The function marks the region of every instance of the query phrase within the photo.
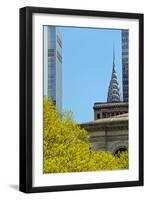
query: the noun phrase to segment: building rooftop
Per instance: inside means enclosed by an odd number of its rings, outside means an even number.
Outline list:
[[[128,117],[129,117],[128,113],[124,113],[126,114],[117,115],[112,117],[99,119],[87,122],[84,122],[80,124],[81,126],[84,125],[82,126],[87,125],[102,124],[113,122],[121,122],[119,121],[123,122],[128,121]]]
[[[106,106],[108,107],[117,106],[115,107],[120,106],[127,106],[128,104],[128,102],[95,102],[94,104],[94,108],[98,107],[102,107]]]

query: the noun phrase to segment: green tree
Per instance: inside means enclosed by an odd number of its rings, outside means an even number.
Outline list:
[[[114,169],[127,168],[127,163],[126,159],[126,155],[121,156],[121,154],[118,156],[114,156],[109,152],[102,151],[96,152],[92,150],[91,145],[89,141],[89,136],[88,132],[81,128],[73,119],[71,113],[65,112],[67,113],[58,113],[55,107],[52,102],[49,98],[44,98],[44,173],[70,172],[92,171],[99,170],[108,170]]]
[[[62,119],[60,118],[61,114],[57,112],[55,107],[52,103],[50,99],[45,98],[44,101],[44,173],[53,172],[78,171],[81,171],[83,166],[87,161],[91,153],[91,147],[89,141],[89,136],[87,132],[83,129],[80,128],[73,120],[70,113],[63,113],[62,115]]]
[[[119,153],[115,155],[116,162],[119,167],[119,168],[128,169],[129,165],[128,160],[128,151],[126,150],[127,151],[117,152]]]

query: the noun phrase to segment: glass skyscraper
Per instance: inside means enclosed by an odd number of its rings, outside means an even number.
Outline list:
[[[52,100],[58,110],[58,111],[62,111],[62,38],[60,33],[57,27],[53,26],[43,26],[43,37],[44,53],[43,51],[44,59],[44,73],[43,71],[44,77],[44,96],[47,96],[51,97]]]
[[[129,65],[128,61],[129,57],[129,31],[127,30],[123,30],[121,31],[122,45],[122,72],[123,88],[123,101],[128,102],[128,96],[129,98],[128,90],[129,86],[128,73],[128,66],[129,68],[128,64]]]

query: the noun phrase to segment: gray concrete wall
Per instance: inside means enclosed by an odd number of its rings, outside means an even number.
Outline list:
[[[89,131],[90,135],[90,141],[92,146],[94,150],[106,150],[111,151],[114,155],[115,153],[115,152],[122,148],[127,149],[128,149],[128,130],[108,130],[100,131],[102,130],[99,130],[90,132]]]
[[[123,116],[113,118],[103,119],[98,120],[87,123],[81,124],[80,126],[89,132],[90,136],[90,141],[93,149],[97,151],[100,150],[104,150],[112,152],[114,154],[121,149],[128,149],[128,115],[121,115]]]

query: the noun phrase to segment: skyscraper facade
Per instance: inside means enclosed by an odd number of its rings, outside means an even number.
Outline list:
[[[129,95],[128,92],[129,85],[128,74],[128,67],[129,63],[128,65],[129,53],[129,31],[127,30],[123,30],[121,31],[122,47],[122,73],[123,89],[123,101],[128,102]]]
[[[62,111],[62,38],[60,33],[57,27],[53,26],[44,26],[43,29],[43,42],[44,48],[43,46],[44,51],[43,55],[44,55],[44,95],[45,96],[51,97],[52,100],[58,110],[58,111]]]

